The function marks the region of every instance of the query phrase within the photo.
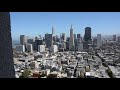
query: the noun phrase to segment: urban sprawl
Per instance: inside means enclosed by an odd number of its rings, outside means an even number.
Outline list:
[[[70,31],[70,35],[68,38],[65,33],[60,34],[60,36],[56,35],[55,34],[54,27],[52,27],[52,34],[48,34],[48,33],[43,37],[40,35],[34,38],[29,38],[25,35],[20,35],[20,44],[13,48],[14,61],[14,65],[16,78],[120,78],[120,36],[114,35],[113,35],[112,39],[108,40],[107,38],[103,39],[101,34],[97,34],[96,37],[92,38],[91,35],[91,27],[86,27],[84,36],[82,38],[81,34],[74,34],[74,30],[71,24]]]

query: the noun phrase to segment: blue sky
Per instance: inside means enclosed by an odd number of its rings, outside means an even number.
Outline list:
[[[32,37],[39,35],[45,36],[43,35],[46,33],[51,33],[52,27],[53,25],[55,29],[55,34],[60,35],[60,33],[66,33],[67,36],[69,36],[71,23],[73,25],[74,33],[80,33],[83,37],[84,33],[84,28],[87,27],[91,27],[92,29],[92,35],[94,36],[99,33],[105,35],[120,34],[120,12],[11,12],[11,26],[12,36],[13,40],[19,39],[19,37],[21,34],[26,35]]]

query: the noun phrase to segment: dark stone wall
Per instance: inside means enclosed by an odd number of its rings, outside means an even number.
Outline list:
[[[0,12],[0,78],[15,78],[15,72],[14,67],[13,56],[12,43],[11,32],[10,17],[10,13],[8,12]]]

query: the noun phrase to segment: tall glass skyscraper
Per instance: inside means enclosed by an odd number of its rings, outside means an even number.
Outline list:
[[[53,35],[51,34],[45,34],[45,39],[46,47],[49,48],[53,45]]]
[[[90,27],[86,27],[85,30],[84,40],[86,41],[90,41],[91,39],[91,28]]]

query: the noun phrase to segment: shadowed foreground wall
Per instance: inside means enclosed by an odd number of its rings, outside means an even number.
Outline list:
[[[0,78],[15,78],[15,73],[13,59],[12,42],[11,33],[10,16],[10,13],[8,12],[0,12]]]

